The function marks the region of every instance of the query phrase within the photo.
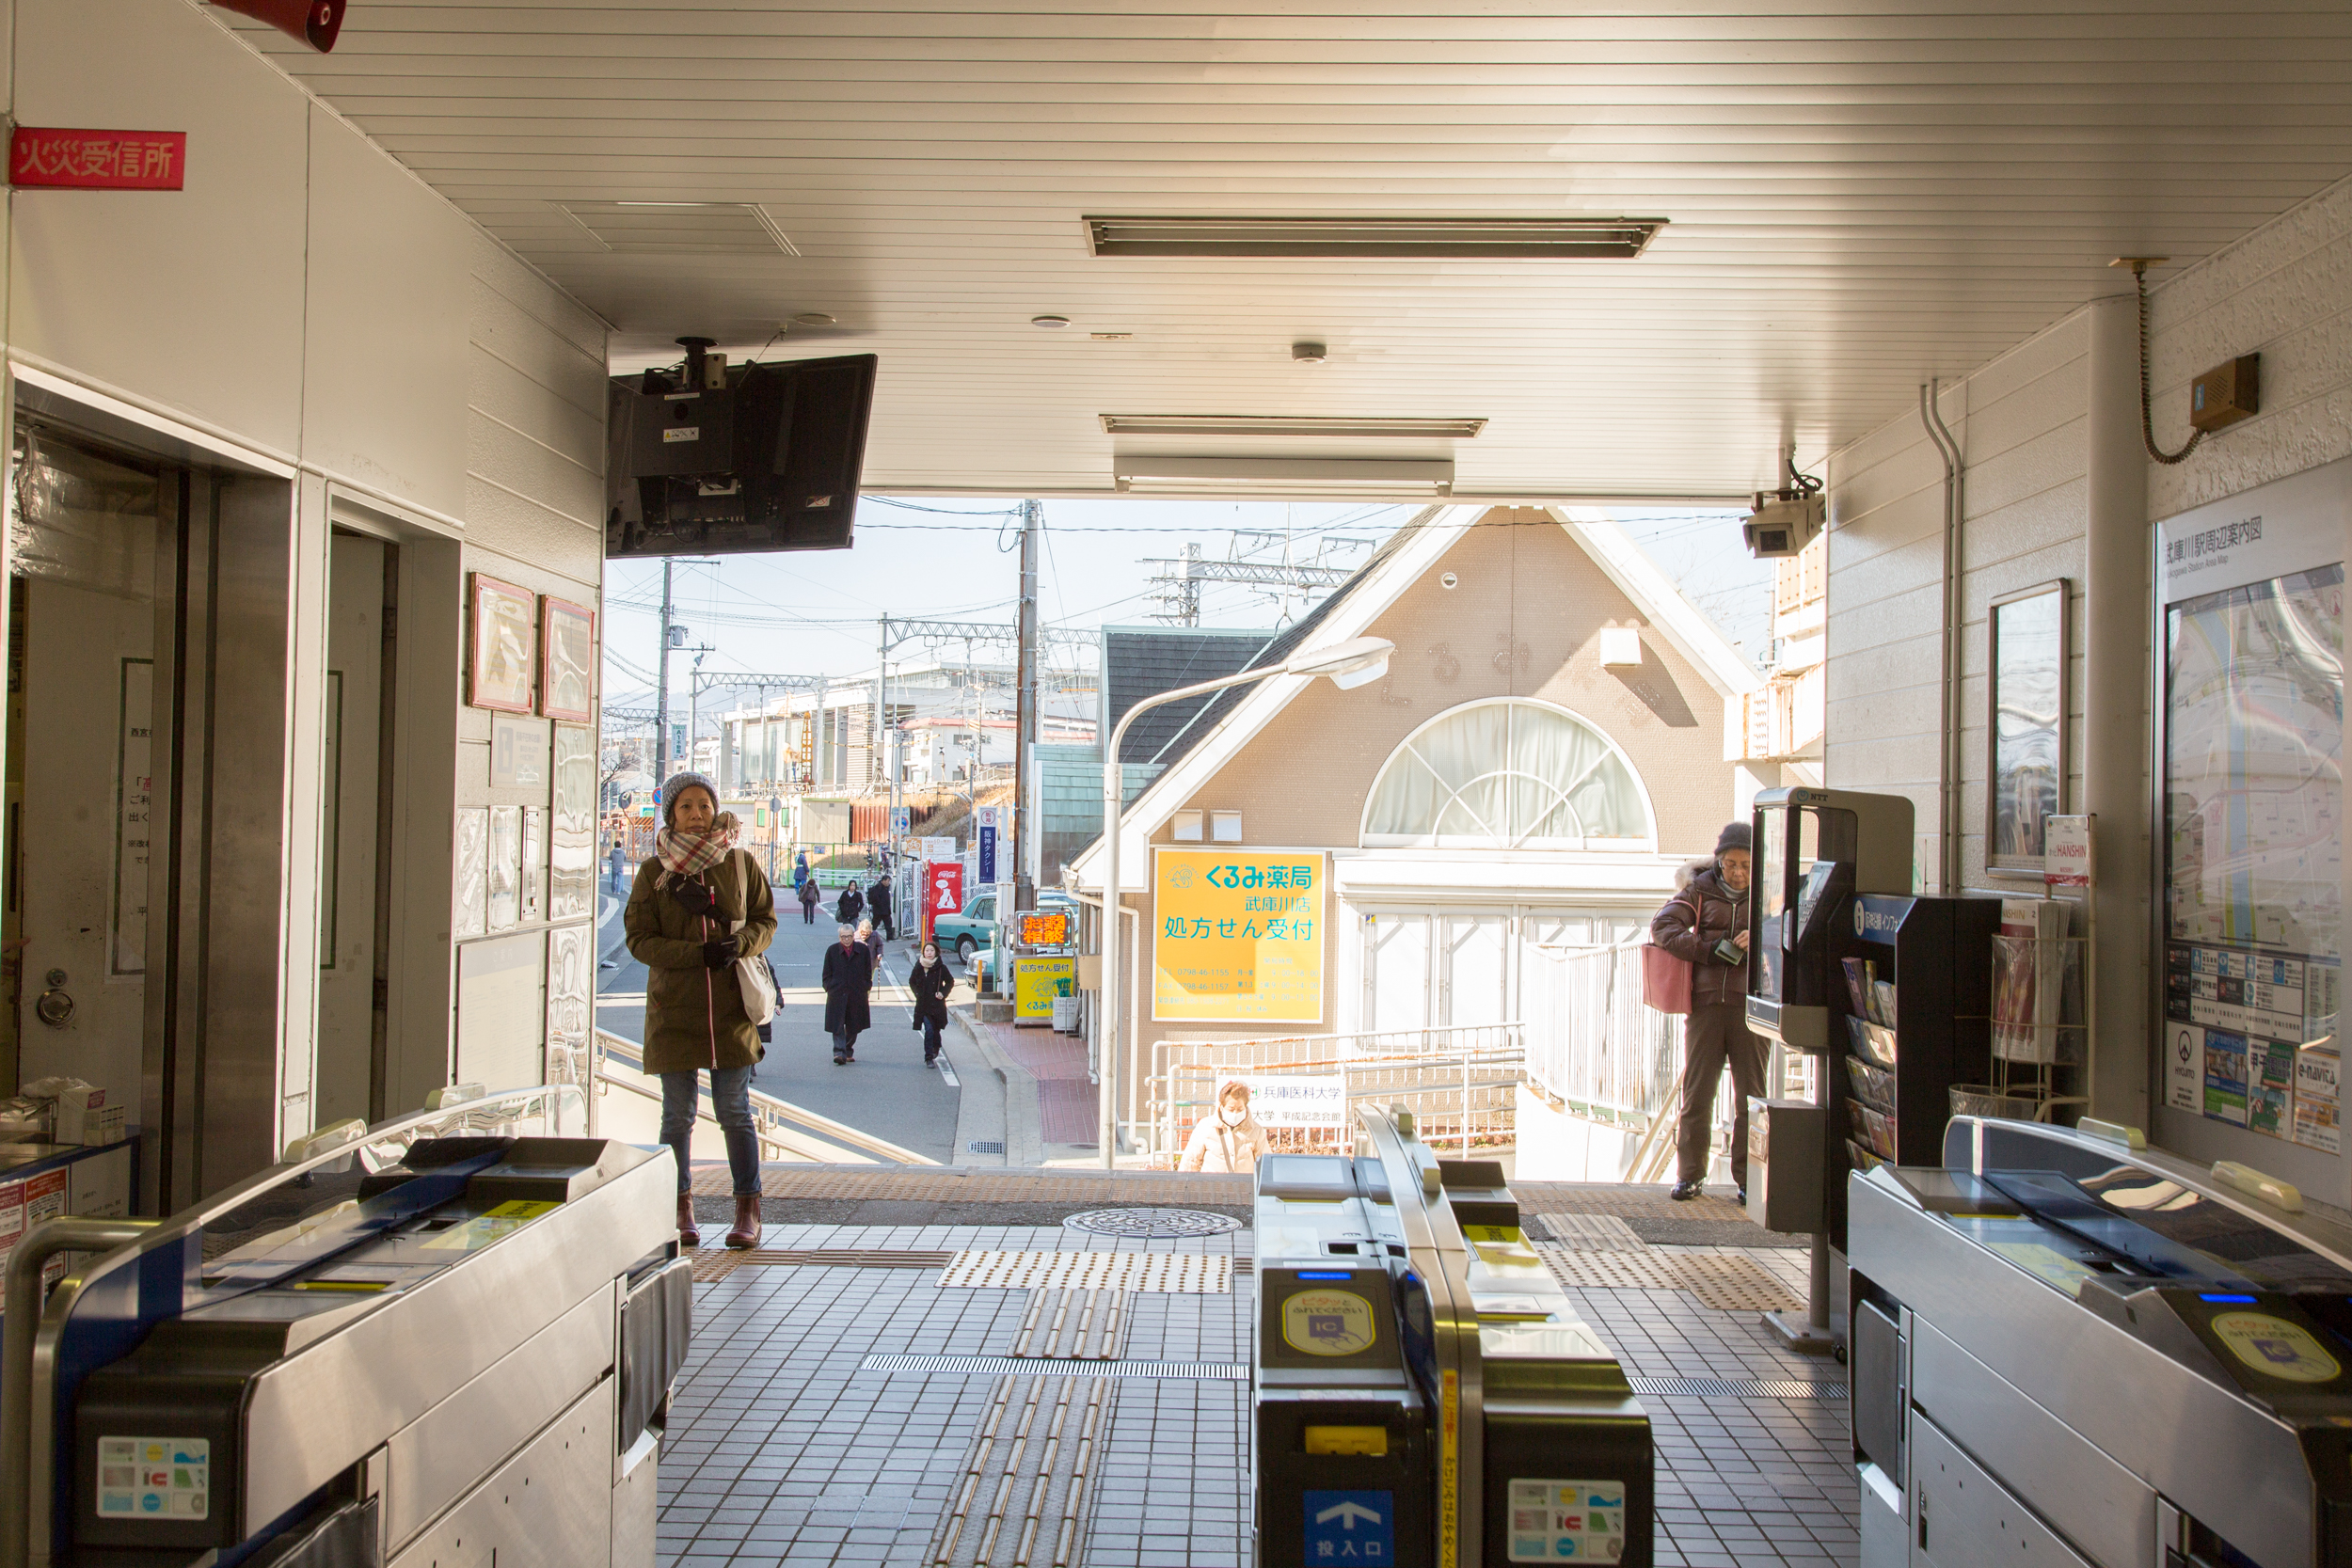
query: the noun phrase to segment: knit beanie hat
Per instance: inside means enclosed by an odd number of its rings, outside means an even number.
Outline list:
[[[1731,850],[1750,851],[1752,847],[1752,829],[1748,822],[1735,821],[1725,825],[1720,833],[1714,848],[1715,855],[1719,857]]]
[[[661,819],[665,827],[675,826],[673,816],[677,800],[686,788],[700,787],[708,794],[715,809],[718,803],[718,789],[709,779],[696,772],[683,771],[672,776],[664,784],[661,791]]]

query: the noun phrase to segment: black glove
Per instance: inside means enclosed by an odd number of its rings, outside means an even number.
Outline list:
[[[708,969],[717,970],[727,968],[737,960],[739,948],[738,938],[730,935],[703,943],[704,961]]]

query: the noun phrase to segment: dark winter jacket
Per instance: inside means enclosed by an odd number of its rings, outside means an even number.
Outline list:
[[[863,893],[852,883],[844,889],[836,904],[836,916],[839,923],[854,925],[865,907]]]
[[[819,900],[820,896],[817,882],[813,879],[801,882],[798,895],[801,903],[805,907],[814,907]]]
[[[878,928],[889,922],[893,904],[887,881],[878,881],[868,890],[867,902],[867,911]]]
[[[711,971],[705,963],[704,943],[726,935],[728,920],[741,922],[737,931],[739,957],[755,957],[769,948],[776,929],[772,895],[766,876],[749,855],[738,851],[698,879],[712,889],[716,902],[709,916],[691,914],[660,883],[664,874],[657,859],[641,864],[624,915],[627,947],[648,970],[644,1031],[644,1070],[651,1073],[754,1066],[764,1052],[742,1005],[740,984],[732,967]]]
[[[1732,893],[1724,884],[1713,859],[1689,863],[1677,876],[1677,894],[1654,915],[1650,942],[1692,964],[1692,1006],[1743,1005],[1748,970],[1744,956],[1737,966],[1724,964],[1712,951],[1717,943],[1748,927],[1749,893]]]
[[[917,959],[911,967],[908,984],[914,1000],[914,1015],[918,1023],[927,1019],[945,1028],[947,1022],[946,1004],[955,983],[953,971],[944,958],[939,962],[926,967]]]
[[[826,993],[825,1029],[829,1036],[846,1032],[851,1037],[872,1026],[868,997],[873,976],[873,960],[868,947],[853,942],[847,949],[837,941],[827,947],[819,979]]]

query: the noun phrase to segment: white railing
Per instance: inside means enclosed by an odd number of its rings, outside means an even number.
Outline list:
[[[1532,1006],[1526,1046],[1529,1087],[1565,1114],[1642,1135],[1626,1180],[1657,1180],[1671,1160],[1685,1046],[1683,1017],[1653,1011],[1642,1001],[1642,934],[1607,946],[1533,949],[1548,961],[1526,976]],[[1809,1070],[1774,1046],[1767,1058],[1766,1093],[1811,1099]],[[1726,1149],[1735,1100],[1727,1082],[1716,1096],[1710,1142]]]
[[[1220,1078],[1271,1076],[1339,1079],[1344,1100],[1403,1103],[1414,1111],[1422,1139],[1435,1147],[1454,1146],[1469,1150],[1511,1141],[1516,1088],[1527,1076],[1522,1025],[1513,1022],[1481,1025],[1221,1041],[1154,1041],[1140,1132],[1156,1163],[1172,1159],[1182,1151],[1195,1124],[1208,1114]],[[1343,1126],[1269,1129],[1278,1149],[1301,1151],[1353,1144],[1352,1117]]]

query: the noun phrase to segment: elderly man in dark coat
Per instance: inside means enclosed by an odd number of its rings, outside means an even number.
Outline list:
[[[872,984],[874,966],[870,948],[856,940],[854,928],[845,924],[838,927],[838,942],[827,950],[819,977],[826,995],[825,1027],[833,1041],[833,1060],[836,1066],[853,1062],[856,1036],[871,1026],[868,994]]]

